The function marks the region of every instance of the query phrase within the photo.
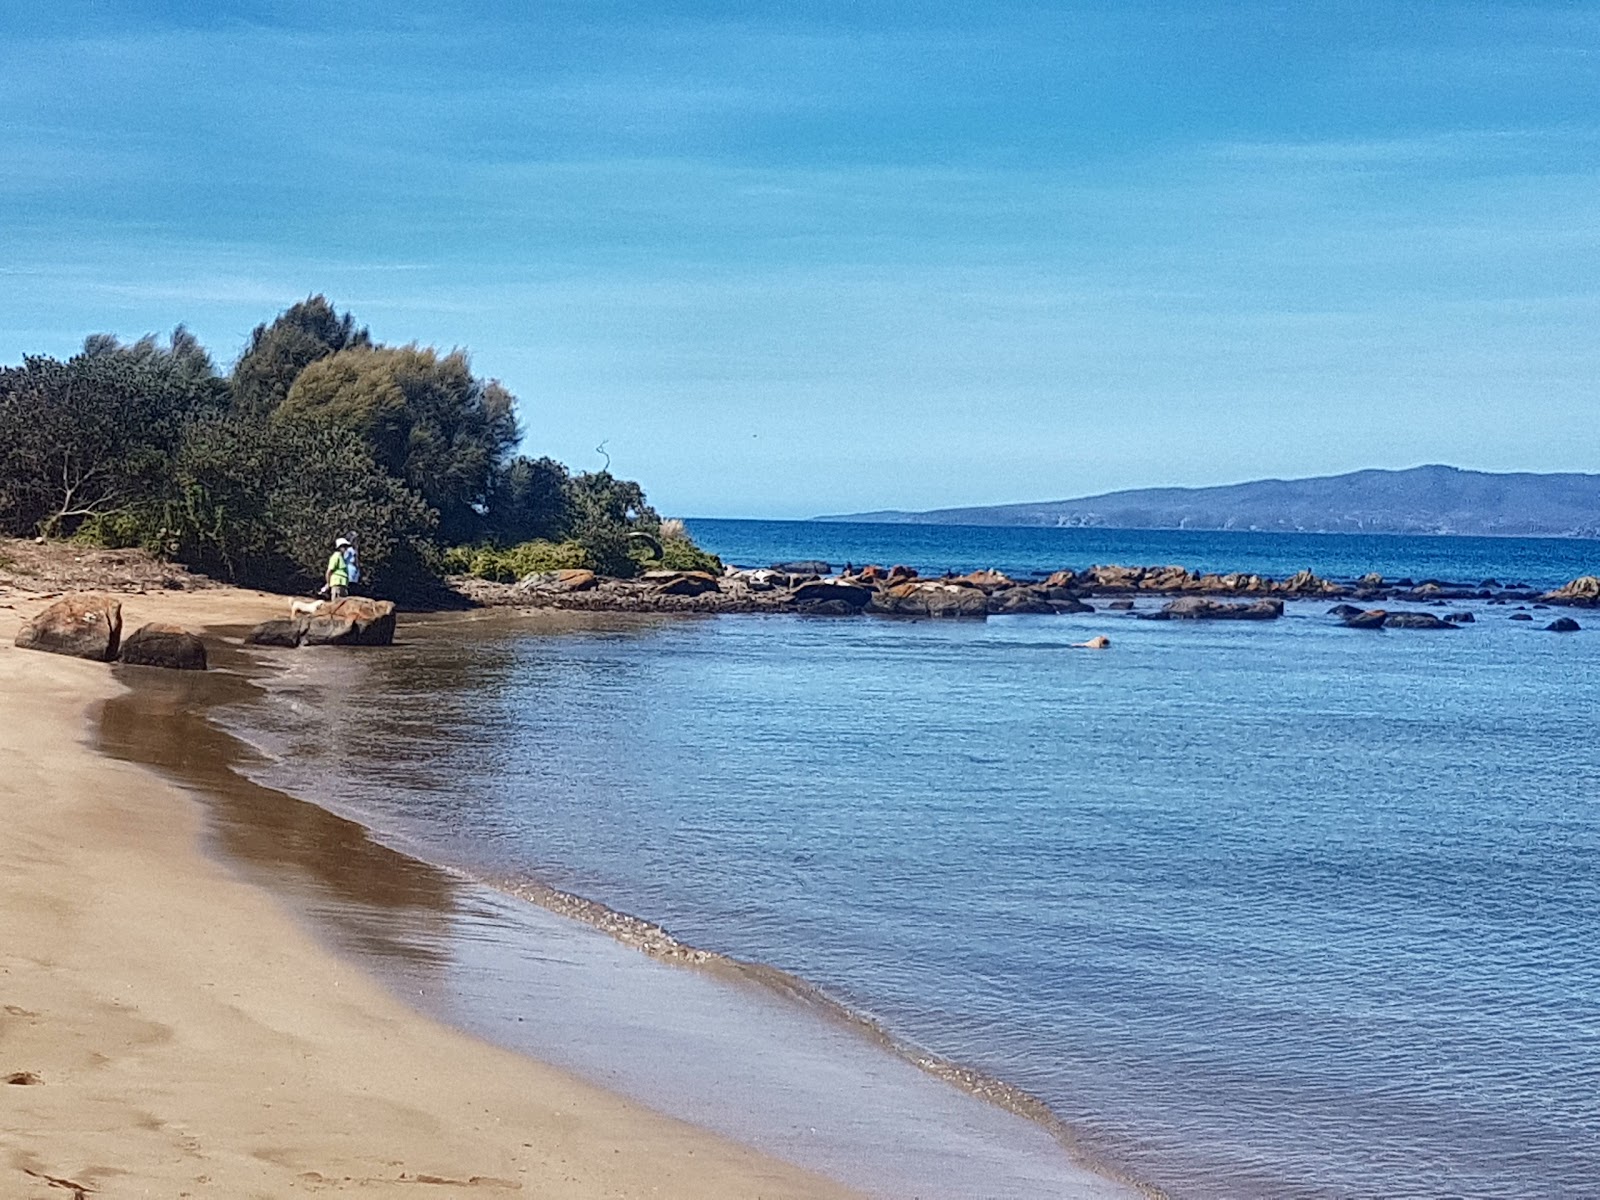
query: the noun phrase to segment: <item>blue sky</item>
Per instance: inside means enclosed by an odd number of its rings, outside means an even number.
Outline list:
[[[256,323],[312,291],[324,291],[386,341],[460,345],[521,398],[528,449],[590,468],[597,443],[670,514],[767,516],[1048,499],[1129,486],[1209,483],[1441,461],[1487,470],[1600,470],[1600,5],[1426,3],[768,3],[57,3],[0,9],[0,361],[74,350],[94,330],[133,336],[187,322],[226,366]]]

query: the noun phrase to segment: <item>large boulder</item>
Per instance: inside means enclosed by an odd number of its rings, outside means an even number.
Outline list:
[[[911,581],[880,590],[875,596],[872,607],[876,611],[900,615],[939,618],[986,618],[988,610],[987,597],[980,589],[941,582],[925,582]]]
[[[1190,574],[1185,568],[1175,565],[1160,567],[1153,567],[1145,569],[1139,583],[1140,589],[1146,591],[1167,592],[1190,590],[1200,585],[1199,577]]]
[[[121,603],[110,596],[94,593],[67,595],[23,625],[15,636],[14,643],[18,648],[38,650],[104,662],[114,661],[119,651],[122,627]]]
[[[1558,604],[1588,607],[1600,606],[1600,576],[1586,575],[1575,579],[1558,589],[1540,596],[1541,601]]]
[[[1296,573],[1275,586],[1274,590],[1285,595],[1305,597],[1332,597],[1346,595],[1347,589],[1337,583],[1317,577],[1309,568]]]
[[[258,624],[244,638],[245,644],[272,647],[291,648],[299,646],[304,635],[308,619],[304,617],[290,619],[275,619]]]
[[[1017,582],[1002,573],[992,569],[973,571],[963,575],[950,578],[946,582],[978,588],[986,592],[1015,587]]]
[[[1342,621],[1345,627],[1355,629],[1381,629],[1390,613],[1383,609],[1373,609],[1356,613],[1347,617]]]
[[[1544,627],[1546,631],[1557,632],[1575,632],[1580,631],[1581,627],[1577,621],[1569,617],[1561,617]]]
[[[872,588],[849,583],[819,580],[803,584],[794,591],[792,598],[795,604],[802,607],[811,605],[841,603],[855,610],[864,609],[873,598],[874,593]]]
[[[802,560],[773,564],[773,570],[790,575],[813,576],[822,576],[832,574],[831,564],[818,560]]]
[[[396,622],[395,607],[392,602],[360,597],[349,597],[322,606],[316,614],[306,618],[300,645],[384,646],[392,644]]]
[[[641,577],[643,581],[653,586],[658,594],[674,596],[696,596],[719,589],[718,579],[709,573],[698,571],[648,571]]]
[[[1453,630],[1459,628],[1454,624],[1444,621],[1432,613],[1410,612],[1389,612],[1383,622],[1383,628],[1394,629]]]
[[[537,572],[524,577],[515,585],[517,590],[541,593],[567,593],[589,590],[597,586],[598,580],[594,571],[585,569],[564,569],[555,571]]]
[[[1226,603],[1199,596],[1187,596],[1167,602],[1158,612],[1146,614],[1145,619],[1160,620],[1182,619],[1197,620],[1271,620],[1282,616],[1284,605],[1280,599],[1268,598],[1251,603]]]
[[[124,664],[148,666],[169,669],[202,671],[207,669],[207,653],[200,638],[176,625],[157,622],[142,626],[131,634],[122,642],[120,657]]]
[[[1049,598],[1039,589],[1027,587],[1015,587],[994,592],[988,596],[988,612],[992,615],[1024,615],[1029,614],[1052,615],[1058,610]]]

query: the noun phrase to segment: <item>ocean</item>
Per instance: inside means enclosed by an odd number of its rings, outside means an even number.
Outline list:
[[[1457,632],[1345,630],[1318,603],[1297,602],[1272,623],[1143,622],[1115,612],[948,622],[760,616],[542,621],[505,615],[421,621],[391,651],[287,655],[261,701],[229,708],[226,724],[265,753],[255,777],[361,820],[384,842],[449,869],[464,898],[402,930],[403,902],[385,911],[385,936],[344,936],[419,1003],[480,1032],[886,1196],[1097,1196],[1074,1160],[1176,1197],[1582,1197],[1600,1193],[1600,697],[1600,629],[1553,635],[1506,604],[1452,603],[1477,619]],[[1600,568],[1597,542],[691,521],[701,544],[743,566],[797,559],[1029,573],[1115,562],[1226,570],[1555,585]],[[761,969],[716,972],[656,962],[517,899],[550,886],[660,925],[681,943]],[[909,1066],[921,1056],[1045,1106],[1023,1122]],[[1069,648],[1104,632],[1108,652]]]

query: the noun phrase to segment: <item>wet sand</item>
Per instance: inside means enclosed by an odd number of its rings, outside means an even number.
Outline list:
[[[0,1194],[40,1200],[72,1195],[266,1197],[324,1194],[468,1196],[518,1193],[554,1197],[831,1197],[851,1194],[831,1182],[625,1100],[545,1064],[497,1048],[409,1009],[359,969],[319,945],[262,892],[201,854],[202,811],[191,797],[147,769],[101,755],[85,743],[91,716],[122,691],[116,668],[11,647],[18,623],[44,604],[8,594],[0,606],[0,864]],[[349,832],[354,827],[309,804],[287,812],[268,842],[304,851],[272,869],[324,873],[409,910],[425,909],[450,880]],[[219,590],[124,598],[125,628],[158,618],[196,627],[250,622],[281,611],[281,598]],[[155,748],[203,774],[216,748],[197,735]],[[118,727],[112,708],[102,733],[107,740],[140,738],[138,722]],[[260,838],[260,827],[245,820],[217,827],[220,838]],[[354,926],[352,937],[383,937],[382,922]]]

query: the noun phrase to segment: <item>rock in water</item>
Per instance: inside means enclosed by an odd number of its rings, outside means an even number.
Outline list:
[[[1345,619],[1343,623],[1347,628],[1362,629],[1378,629],[1383,627],[1385,621],[1389,615],[1386,610],[1376,609],[1358,613]]]
[[[139,665],[181,670],[207,670],[207,654],[201,639],[178,626],[159,622],[143,625],[122,642],[120,657],[124,664]]]
[[[1443,620],[1431,613],[1409,612],[1395,612],[1387,614],[1383,624],[1384,628],[1424,629],[1439,630],[1444,629],[1455,630],[1457,626]]]
[[[1509,619],[1513,621],[1531,622],[1533,618],[1531,615],[1525,612],[1516,612],[1511,615]]]
[[[1282,616],[1284,605],[1281,599],[1270,598],[1247,604],[1221,602],[1202,597],[1192,596],[1170,601],[1157,613],[1148,614],[1147,619],[1187,619],[1208,620],[1223,619],[1246,620],[1271,620]]]
[[[304,635],[307,618],[302,617],[293,619],[277,619],[264,622],[253,628],[244,640],[246,644],[275,647],[293,648],[299,646]]]
[[[1557,632],[1575,632],[1580,631],[1581,627],[1577,621],[1568,617],[1561,617],[1544,627],[1546,631]]]
[[[994,592],[988,596],[987,610],[994,615],[1005,615],[1032,614],[1051,615],[1058,611],[1056,605],[1044,595],[1041,590],[1027,587],[1014,587],[1006,590]]]
[[[88,593],[63,597],[23,626],[16,635],[14,643],[18,648],[38,650],[104,662],[116,660],[120,644],[122,623],[120,602],[107,595]]]
[[[986,618],[988,611],[987,596],[980,590],[972,587],[933,582],[906,582],[882,590],[874,597],[873,610],[901,615],[937,618]]]
[[[304,629],[299,645],[344,645],[385,646],[392,643],[395,629],[395,607],[392,602],[375,600],[363,597],[349,597],[324,606],[317,614],[304,619]]]
[[[1600,577],[1590,576],[1578,577],[1562,587],[1539,597],[1541,600],[1555,603],[1588,607],[1600,606]]]
[[[1470,612],[1463,611],[1445,614],[1444,620],[1456,624],[1475,623],[1475,615]]]
[[[1362,610],[1355,606],[1347,603],[1342,603],[1333,607],[1328,610],[1328,615],[1338,616],[1342,619],[1347,619],[1361,615]]]

